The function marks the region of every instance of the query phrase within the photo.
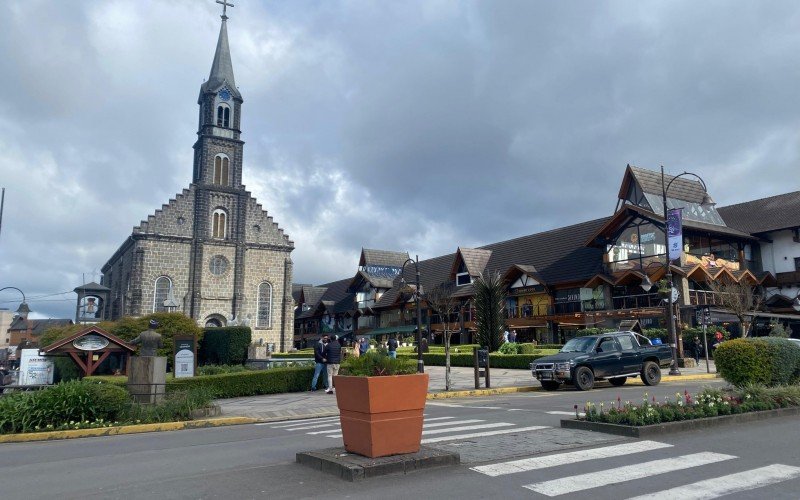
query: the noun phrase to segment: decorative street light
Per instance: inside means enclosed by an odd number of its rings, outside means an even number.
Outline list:
[[[420,275],[418,263],[418,255],[416,255],[416,260],[409,258],[404,262],[401,268],[401,288],[405,286],[404,272],[405,266],[409,263],[414,264],[416,274],[415,275],[415,283],[416,289],[414,294],[416,305],[416,326],[417,360],[417,369],[418,373],[424,373],[424,365],[422,347],[421,308],[420,305],[421,300],[420,285]]]
[[[665,182],[664,167],[661,167],[662,201],[663,207],[665,244],[666,248],[666,275],[667,285],[671,292],[673,288],[672,274],[670,264],[671,262],[669,245],[667,195],[669,188],[675,180],[683,176],[688,175],[696,177],[700,182],[703,188],[704,192],[703,198],[700,204],[703,208],[708,208],[712,207],[716,204],[708,193],[706,185],[702,178],[696,174],[689,172],[684,172],[674,177],[667,183]],[[665,311],[668,334],[672,345],[672,365],[669,372],[670,375],[680,375],[677,358],[677,335],[675,327],[675,320],[673,312],[673,294],[670,292],[670,296],[666,298]],[[652,283],[646,274],[642,284],[642,289],[649,284],[648,290],[652,287]]]
[[[30,309],[26,302],[25,294],[18,288],[11,286],[6,286],[8,287],[0,288],[0,292],[8,289],[12,289],[16,290],[21,294],[23,299],[22,302],[16,311],[20,316],[27,317],[27,315],[30,311]]]

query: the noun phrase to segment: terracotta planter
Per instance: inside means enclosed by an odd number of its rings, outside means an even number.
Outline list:
[[[429,378],[428,373],[407,375],[370,377],[335,376],[334,381],[345,450],[372,458],[399,454],[412,453],[419,451],[422,433],[423,417]]]

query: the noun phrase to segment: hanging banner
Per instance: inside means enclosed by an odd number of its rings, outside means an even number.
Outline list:
[[[668,244],[670,260],[674,260],[682,258],[683,251],[682,230],[682,208],[677,208],[668,210],[666,223],[667,227]]]

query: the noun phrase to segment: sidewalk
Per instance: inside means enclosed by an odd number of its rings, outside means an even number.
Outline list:
[[[309,418],[339,415],[335,396],[326,394],[322,389],[314,392],[287,393],[226,399],[214,401],[222,408],[222,416],[227,417],[239,416],[254,418],[264,421]],[[541,390],[539,382],[535,380],[529,370],[509,369],[490,369],[491,388],[532,387],[536,390]],[[690,379],[698,379],[713,378],[716,371],[712,360],[710,363],[711,375],[707,374],[704,359],[698,367],[681,369],[682,376],[670,377],[667,369],[662,371],[662,382],[667,383]],[[475,389],[473,369],[468,367],[451,367],[452,391],[470,391]],[[425,371],[430,375],[429,394],[444,393],[445,367],[428,366]],[[632,385],[641,383],[637,378],[628,382]]]

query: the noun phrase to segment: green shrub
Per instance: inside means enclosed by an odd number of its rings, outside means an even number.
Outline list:
[[[721,343],[714,353],[715,362],[719,372],[725,380],[736,386],[743,386],[747,384],[762,384],[768,386],[772,386],[797,383],[800,379],[800,347],[785,339],[775,338],[746,338],[728,341]]]
[[[293,351],[295,352],[283,353],[272,353],[271,356],[272,359],[291,358],[314,358],[313,351]]]
[[[198,367],[198,375],[216,375],[226,373],[236,373],[246,371],[249,369],[242,365],[205,365]]]
[[[129,392],[124,388],[114,384],[95,383],[90,386],[95,398],[95,419],[100,418],[109,421],[117,421],[125,418],[127,409],[131,405]]]
[[[79,379],[82,374],[82,370],[77,365],[71,357],[56,356],[52,358],[54,363],[54,382],[56,383]]]
[[[247,358],[247,351],[251,341],[251,331],[249,327],[243,326],[235,326],[232,327],[208,328],[204,329],[204,336],[200,346],[199,358],[202,364],[214,364],[219,365],[240,364],[244,364]]]
[[[504,354],[520,354],[519,344],[511,342],[504,342],[500,347],[497,352]]]
[[[537,354],[541,351],[542,347],[531,343],[519,343],[518,346],[518,354]]]
[[[314,367],[291,367],[289,368],[274,368],[266,370],[256,370],[233,373],[167,380],[167,392],[176,392],[183,391],[196,387],[203,387],[208,388],[213,398],[227,398],[268,394],[305,391],[309,388],[314,371]]]
[[[167,393],[163,401],[154,405],[131,405],[127,417],[128,422],[143,423],[150,423],[180,421],[191,420],[191,413],[195,410],[208,406],[213,398],[212,390],[204,387],[192,387],[185,390]]]
[[[539,344],[535,346],[540,349],[554,349],[559,350],[563,348],[563,344]]]
[[[658,338],[664,343],[668,343],[668,331],[664,328],[650,328],[642,330],[642,335],[652,340]]]
[[[342,364],[342,374],[354,376],[385,376],[411,374],[416,373],[417,369],[416,363],[411,359],[404,358],[394,359],[383,353],[368,352],[363,355],[358,357],[348,357]]]

